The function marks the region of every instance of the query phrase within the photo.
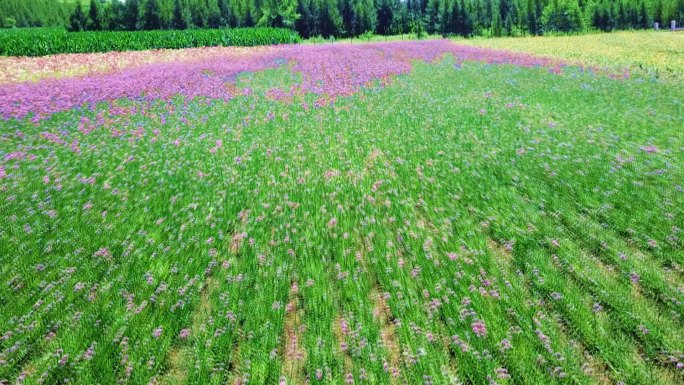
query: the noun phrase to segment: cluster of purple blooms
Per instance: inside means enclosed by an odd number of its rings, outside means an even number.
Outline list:
[[[31,116],[36,122],[54,113],[84,106],[92,107],[102,102],[125,99],[168,100],[179,94],[187,98],[204,97],[227,100],[239,95],[249,94],[250,90],[236,89],[235,84],[236,77],[241,73],[259,71],[293,63],[292,71],[301,74],[302,82],[287,89],[274,89],[269,92],[276,98],[285,98],[290,95],[306,93],[321,94],[323,103],[337,97],[351,95],[367,84],[378,81],[384,85],[392,76],[409,72],[414,60],[433,62],[448,53],[453,55],[457,62],[474,61],[495,64],[511,64],[519,66],[544,66],[558,73],[565,64],[557,60],[542,58],[520,53],[458,45],[445,40],[421,42],[397,42],[359,45],[343,44],[320,46],[282,46],[255,50],[253,55],[247,56],[243,55],[203,58],[196,61],[159,63],[154,63],[107,74],[96,74],[83,77],[56,79],[47,78],[36,82],[10,83],[0,88],[0,116],[5,119]]]

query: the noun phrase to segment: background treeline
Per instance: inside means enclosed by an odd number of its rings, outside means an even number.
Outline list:
[[[677,20],[679,25],[684,24],[684,0],[84,0],[1,0],[0,5],[0,21],[3,27],[56,26],[62,25],[71,30],[149,30],[265,26],[293,28],[303,37],[322,36],[350,37],[369,32],[383,35],[407,33],[431,33],[447,35],[491,35],[496,36],[538,34],[549,32],[571,32],[592,29],[602,30],[651,28],[655,20],[667,29],[671,20]]]

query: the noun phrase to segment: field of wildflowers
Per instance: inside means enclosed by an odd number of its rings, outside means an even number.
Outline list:
[[[29,80],[14,64],[0,91],[0,384],[681,384],[684,379],[684,132],[684,90],[681,84],[513,52],[465,46],[445,40],[415,42],[286,46],[249,49],[216,48],[175,54],[149,51],[150,58],[121,55],[135,65],[86,71],[67,77],[46,57],[40,77]]]
[[[684,33],[645,31],[614,32],[591,35],[559,36],[549,37],[480,39],[460,40],[461,44],[523,52],[557,58],[575,63],[632,72],[642,76],[647,76],[670,80],[684,81]]]

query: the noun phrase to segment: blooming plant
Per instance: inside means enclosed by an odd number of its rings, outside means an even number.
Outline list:
[[[82,61],[68,66],[62,56],[41,58],[45,72],[31,80],[20,74],[26,60],[16,59],[0,89],[0,383],[36,384],[449,384],[682,383],[684,379],[684,182],[683,87],[674,80],[651,86],[646,79],[542,57],[435,40],[415,42],[200,49],[105,56],[121,66],[83,70],[100,56],[77,56]]]

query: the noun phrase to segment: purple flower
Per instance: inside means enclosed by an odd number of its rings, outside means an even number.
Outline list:
[[[179,338],[184,340],[188,338],[190,334],[190,330],[186,328],[185,328],[181,330],[179,334]]]
[[[646,146],[641,146],[640,149],[645,152],[648,153],[656,153],[659,151],[657,147],[653,145],[648,145]]]
[[[472,323],[471,326],[472,330],[475,334],[476,336],[481,337],[485,337],[487,333],[487,329],[485,324],[483,321],[477,320],[478,321]]]

